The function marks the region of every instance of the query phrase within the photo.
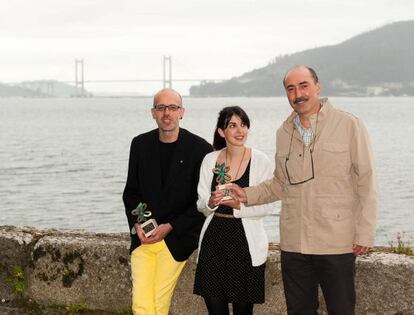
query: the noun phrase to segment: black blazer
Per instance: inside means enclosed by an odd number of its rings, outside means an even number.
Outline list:
[[[123,195],[123,199],[130,230],[138,217],[131,215],[131,211],[136,208],[139,202],[147,203],[147,210],[151,211],[158,224],[170,223],[174,229],[166,236],[165,241],[172,255],[176,261],[185,261],[197,247],[199,236],[205,217],[197,209],[196,202],[198,197],[197,188],[201,163],[205,155],[212,151],[212,147],[203,139],[180,127],[176,148],[172,158],[170,167],[163,188],[161,184],[160,155],[159,150],[159,130],[155,129],[149,132],[139,135],[132,140],[130,152],[128,175]],[[131,235],[131,242],[130,253],[141,244],[136,234]]]

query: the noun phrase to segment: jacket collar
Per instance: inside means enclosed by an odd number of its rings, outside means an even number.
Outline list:
[[[327,97],[322,97],[324,98],[320,98],[321,108],[319,112],[311,115],[310,120],[312,129],[316,131],[315,138],[320,134],[322,130],[326,120],[333,108],[332,104],[329,101]],[[294,118],[297,114],[294,110],[292,112],[283,124],[283,128],[288,134],[292,133],[294,129],[296,129],[294,122]],[[294,136],[300,140],[301,140],[301,136],[300,136],[299,132],[294,132]],[[318,125],[316,130],[316,124]]]

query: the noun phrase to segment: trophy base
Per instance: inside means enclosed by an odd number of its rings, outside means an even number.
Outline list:
[[[218,190],[222,190],[224,194],[224,197],[220,200],[229,200],[233,199],[230,195],[230,189],[228,188],[229,186],[229,184],[221,184],[223,185],[218,185],[217,188]]]
[[[150,219],[141,224],[142,229],[143,229],[145,237],[148,237],[153,234],[153,233],[157,227],[158,226],[156,220],[154,219]]]

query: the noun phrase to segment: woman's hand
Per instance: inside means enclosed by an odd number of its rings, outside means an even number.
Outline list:
[[[212,191],[208,203],[208,207],[212,209],[216,208],[220,203],[224,195],[223,191],[219,190],[215,190],[217,191]]]

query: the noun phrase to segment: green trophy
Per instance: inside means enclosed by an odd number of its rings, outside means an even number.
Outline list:
[[[151,212],[146,210],[147,206],[147,204],[143,203],[140,202],[137,207],[137,208],[132,210],[130,214],[137,216],[137,222],[140,223],[142,228],[144,232],[145,237],[152,235],[155,230],[158,226],[156,220],[152,218],[152,219],[148,218],[153,214]],[[131,228],[131,234],[136,234],[135,226]]]
[[[214,174],[217,174],[216,181],[218,185],[217,188],[219,190],[223,190],[224,196],[221,200],[229,200],[233,198],[230,195],[230,190],[228,187],[228,183],[231,179],[231,177],[228,173],[230,169],[231,168],[224,163],[220,164],[216,163],[216,167],[212,170]]]

